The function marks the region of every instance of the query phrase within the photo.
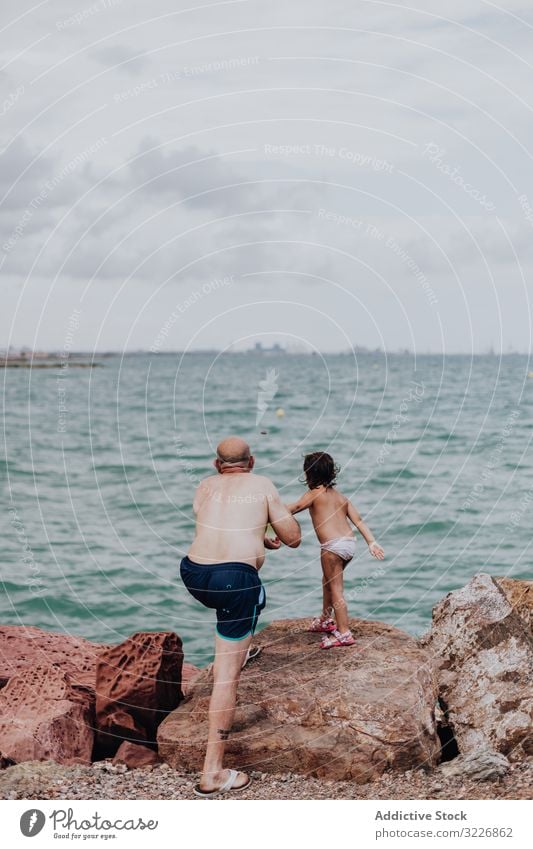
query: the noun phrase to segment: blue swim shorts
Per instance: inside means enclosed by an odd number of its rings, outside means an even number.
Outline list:
[[[258,617],[266,602],[265,591],[256,569],[249,564],[241,562],[224,562],[216,564],[197,564],[185,556],[180,563],[180,575],[187,589],[193,597],[205,606],[216,610],[218,635],[227,640],[241,640],[255,632]]]

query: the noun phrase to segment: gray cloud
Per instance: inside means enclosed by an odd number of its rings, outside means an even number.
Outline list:
[[[122,71],[134,77],[139,76],[150,64],[149,59],[127,45],[119,44],[114,45],[103,47],[91,53],[90,56],[107,67],[113,69],[120,65]]]
[[[6,0],[2,15],[8,26],[0,38],[6,92],[0,141],[1,241],[5,308],[0,318],[0,343],[29,344],[40,321],[38,345],[57,346],[68,305],[84,297],[87,320],[80,328],[80,344],[121,347],[133,326],[135,345],[147,346],[175,303],[214,278],[233,275],[232,286],[190,308],[172,343],[183,345],[201,331],[202,344],[229,344],[242,333],[239,304],[258,302],[247,310],[247,323],[257,332],[279,320],[305,325],[325,350],[341,346],[334,324],[303,318],[304,307],[276,311],[276,303],[288,300],[315,306],[364,344],[454,349],[485,348],[502,334],[505,344],[525,349],[530,339],[528,291],[532,277],[531,223],[527,211],[533,204],[530,135],[531,69],[526,65],[531,11],[518,1],[501,10],[479,0],[450,0],[445,10],[434,0],[420,6],[340,2],[235,2],[190,9],[190,3],[159,0],[154,4],[62,2],[35,8]],[[234,311],[221,323],[207,321],[223,307]],[[428,144],[441,153],[428,157]]]

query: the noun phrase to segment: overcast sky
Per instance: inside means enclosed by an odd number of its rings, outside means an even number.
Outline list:
[[[532,65],[533,7],[525,0],[507,0],[504,10],[495,3],[468,0],[389,2],[370,0],[233,0],[209,3],[202,0],[50,0],[1,0],[0,255],[1,277],[0,346],[60,349],[71,336],[74,349],[190,349],[279,342],[295,350],[345,351],[350,345],[430,351],[530,350],[533,261]]]

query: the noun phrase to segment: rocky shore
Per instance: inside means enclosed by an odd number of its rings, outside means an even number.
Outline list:
[[[319,651],[316,635],[306,633],[306,620],[274,622],[257,636],[261,654],[243,670],[236,715],[227,750],[227,765],[249,770],[255,780],[239,798],[322,799],[531,798],[533,749],[532,696],[533,639],[531,634],[533,583],[478,574],[463,588],[448,594],[434,609],[431,631],[418,640],[384,623],[352,620],[357,646],[345,650]],[[212,668],[201,671],[183,661],[182,640],[172,632],[138,632],[116,647],[23,626],[0,626],[0,798],[57,798],[190,798],[204,751]]]
[[[423,770],[409,770],[402,774],[385,774],[378,780],[363,785],[356,782],[313,778],[291,773],[277,774],[251,772],[253,780],[248,789],[231,798],[236,800],[269,799],[299,800],[335,799],[533,799],[533,766],[530,762],[512,765],[504,777],[490,781],[481,781],[457,776],[452,778],[447,777],[441,766],[428,773]],[[33,761],[12,767],[0,773],[0,799],[164,799],[171,800],[190,799],[204,801],[194,796],[192,789],[198,779],[198,775],[175,770],[166,764],[136,768],[116,767],[109,761],[97,762],[91,766],[64,766],[51,762],[37,762]]]

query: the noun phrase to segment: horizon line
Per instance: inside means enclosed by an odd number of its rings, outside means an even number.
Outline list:
[[[488,356],[492,357],[513,356],[533,356],[533,351],[521,351],[517,350],[503,351],[497,351],[493,349],[482,351],[414,351],[410,349],[374,349],[363,346],[355,346],[351,349],[346,349],[322,351],[301,351],[282,348],[274,349],[265,348],[261,349],[252,348],[242,349],[224,349],[215,347],[197,348],[187,350],[175,349],[152,350],[148,348],[118,349],[107,348],[97,349],[80,349],[66,352],[60,349],[31,349],[26,346],[20,348],[10,349],[0,347],[0,359],[7,359],[57,357],[68,359],[78,356],[102,356],[167,355],[207,354],[211,353],[235,355],[250,354],[281,356],[347,356],[352,354],[378,356]]]

